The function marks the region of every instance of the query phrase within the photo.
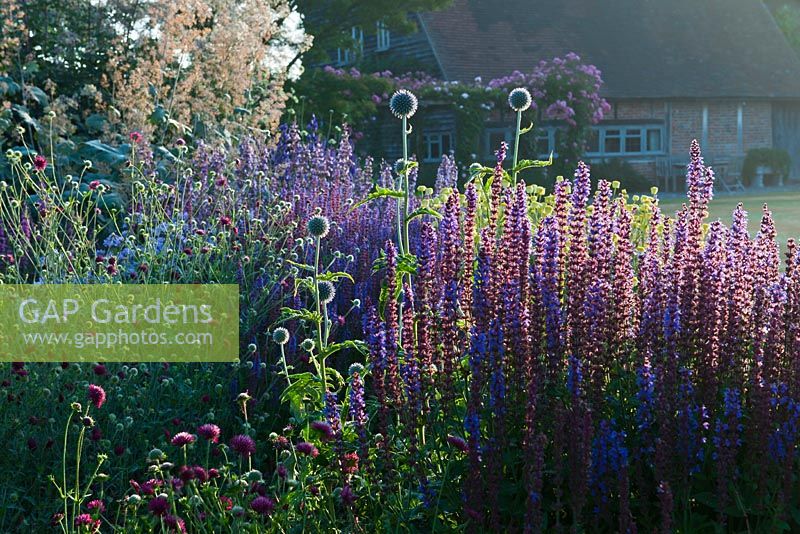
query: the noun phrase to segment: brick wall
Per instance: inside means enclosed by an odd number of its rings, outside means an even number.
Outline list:
[[[739,155],[737,127],[737,117],[739,102],[733,101],[712,101],[708,102],[678,101],[671,104],[670,152],[675,156],[687,153],[692,139],[697,139],[703,144],[703,130],[702,126],[703,108],[706,104],[708,111],[707,127],[708,131],[703,152],[709,156],[724,157]],[[772,129],[771,106],[770,102],[746,101],[742,103],[742,154],[752,148],[772,146]]]

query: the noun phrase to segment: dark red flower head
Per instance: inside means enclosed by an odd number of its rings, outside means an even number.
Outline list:
[[[204,424],[198,427],[197,432],[199,435],[213,443],[217,443],[219,439],[220,433],[220,429],[217,425],[213,424]]]
[[[196,440],[195,436],[186,432],[178,432],[171,440],[171,444],[175,446],[184,446],[192,443]]]
[[[104,403],[106,399],[106,393],[102,387],[91,383],[88,387],[88,396],[93,405],[97,408],[101,408]]]
[[[256,448],[254,440],[250,437],[245,435],[237,435],[232,438],[230,442],[230,447],[236,452],[244,457],[248,457],[255,453]]]
[[[272,513],[274,509],[275,505],[274,501],[268,497],[264,496],[259,496],[252,501],[250,505],[251,509],[260,514],[266,516]]]
[[[33,163],[35,170],[40,172],[45,170],[48,164],[47,159],[41,155],[37,155],[34,159]]]

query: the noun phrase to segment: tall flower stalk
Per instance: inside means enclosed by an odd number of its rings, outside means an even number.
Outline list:
[[[523,112],[530,108],[532,104],[532,98],[530,92],[524,88],[516,88],[509,93],[508,102],[510,106],[516,113],[516,123],[512,178],[512,186],[516,188],[517,174],[518,174],[517,167],[519,155],[519,144],[521,135],[525,133],[521,128]]]

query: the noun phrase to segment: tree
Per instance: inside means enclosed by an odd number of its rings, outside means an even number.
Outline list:
[[[314,46],[308,59],[312,62],[324,61],[328,52],[339,47],[350,47],[354,45],[350,29],[357,25],[366,33],[374,32],[378,22],[382,22],[391,31],[399,33],[408,33],[416,29],[414,21],[407,16],[411,13],[416,12],[435,11],[451,5],[452,0],[296,0],[295,4],[299,11],[306,15],[305,24],[306,30],[314,39]]]
[[[300,15],[284,0],[176,0],[152,3],[147,21],[136,47],[119,58],[114,73],[114,98],[127,124],[158,133],[164,139],[167,131],[180,135],[185,128],[194,131],[208,127],[223,129],[234,123],[250,128],[269,129],[277,125],[285,100],[283,85],[287,76],[287,64],[291,57],[307,48],[310,39],[304,34]]]

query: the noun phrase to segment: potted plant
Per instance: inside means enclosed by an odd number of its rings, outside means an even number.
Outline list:
[[[746,185],[758,188],[764,187],[764,175],[776,175],[778,180],[777,185],[782,186],[785,178],[788,174],[791,163],[791,159],[787,151],[775,148],[756,148],[748,151],[743,164],[742,173],[742,177]]]

